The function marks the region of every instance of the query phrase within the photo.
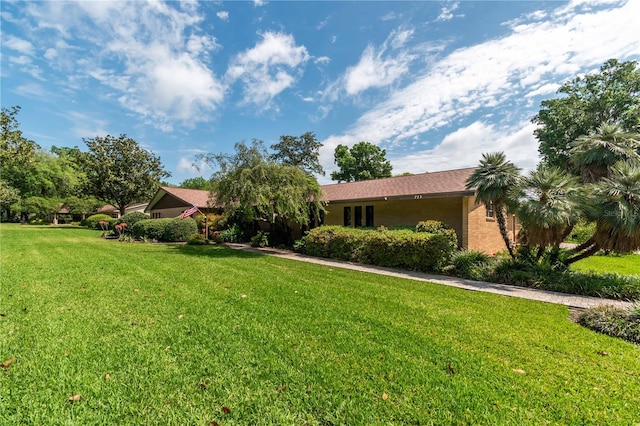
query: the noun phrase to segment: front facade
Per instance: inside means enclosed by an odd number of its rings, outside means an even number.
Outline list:
[[[180,216],[184,211],[194,205],[198,210],[194,215],[204,214],[216,211],[214,207],[215,200],[207,190],[188,189],[182,188],[164,187],[160,187],[146,208],[144,212],[150,214],[151,218],[172,218]]]
[[[486,209],[484,205],[476,202],[474,190],[466,190],[466,180],[475,169],[469,168],[365,181],[326,185],[322,187],[327,203],[323,224],[357,227],[402,226],[415,226],[419,221],[436,220],[446,223],[457,232],[459,247],[471,250],[478,250],[490,254],[506,249],[492,211]],[[509,232],[512,239],[517,231],[515,217],[511,216],[509,222]]]

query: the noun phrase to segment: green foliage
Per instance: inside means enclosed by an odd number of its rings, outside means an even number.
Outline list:
[[[142,220],[147,220],[150,218],[147,214],[140,212],[131,212],[124,215],[117,219],[117,223],[127,223],[128,227],[126,228],[126,232],[131,233],[131,227],[136,223]]]
[[[192,245],[205,245],[208,243],[204,235],[203,234],[195,233],[188,237],[187,244]]]
[[[490,269],[495,263],[494,259],[490,256],[483,252],[462,250],[454,253],[451,260],[451,265],[445,268],[445,272],[452,275],[473,280],[485,280],[489,275]]]
[[[591,308],[581,313],[578,318],[578,323],[590,329],[607,335],[624,339],[634,343],[640,344],[640,302],[636,302],[631,308],[619,308],[612,306],[604,306]]]
[[[50,214],[56,213],[60,210],[61,204],[60,200],[55,198],[49,198],[32,196],[25,199],[20,202],[19,205],[21,211],[36,215],[37,217],[42,218]]]
[[[280,142],[270,146],[276,152],[270,156],[272,160],[278,163],[298,167],[310,174],[316,173],[324,176],[325,172],[319,162],[319,150],[323,145],[317,141],[315,132],[307,132],[298,137],[285,135],[280,136]]]
[[[579,221],[573,228],[566,241],[570,243],[577,244],[581,244],[585,242],[594,234],[595,230],[595,223],[590,223],[583,221]]]
[[[350,150],[347,146],[341,144],[336,147],[334,154],[334,163],[338,166],[340,170],[331,173],[331,180],[348,182],[384,178],[392,176],[392,165],[386,158],[386,151],[368,142],[362,141],[354,145]]]
[[[384,231],[348,228],[337,226],[325,226],[312,229],[304,238],[307,255],[326,257],[361,263],[423,271],[440,271],[448,262],[457,244],[455,234],[439,234],[417,233],[410,230]]]
[[[142,239],[159,241],[163,241],[164,239],[165,230],[170,222],[175,219],[170,218],[163,218],[159,219],[146,219],[137,222],[130,228],[133,236],[137,239]]]
[[[269,234],[270,233],[266,232],[259,231],[256,235],[251,238],[251,246],[254,247],[267,247],[269,244]]]
[[[254,141],[251,147],[239,142],[235,146],[236,153],[232,155],[219,154],[200,157],[204,160],[217,163],[220,169],[214,174],[213,181],[217,202],[223,206],[226,218],[240,217],[245,221],[261,220],[273,225],[278,223],[280,229],[287,231],[289,223],[306,224],[312,211],[317,218],[323,206],[321,200],[321,189],[315,178],[306,173],[300,167],[276,163],[269,159],[261,141]]]
[[[113,228],[117,221],[118,220],[106,214],[96,214],[88,217],[83,221],[83,225],[91,229],[101,230],[99,222],[104,221],[109,223],[109,228]]]
[[[190,217],[184,219],[174,218],[167,222],[163,235],[162,241],[169,242],[183,242],[187,241],[189,237],[197,232],[197,225],[194,219]]]
[[[435,234],[440,233],[445,233],[453,228],[443,222],[434,220],[428,220],[426,221],[419,221],[415,228],[415,232],[423,232]]]
[[[98,198],[119,208],[121,215],[125,215],[125,206],[137,201],[150,199],[157,189],[162,178],[170,176],[164,169],[159,158],[148,151],[140,147],[136,141],[123,134],[116,138],[110,135],[83,140],[90,150],[83,158],[90,193]]]
[[[195,177],[186,179],[178,185],[181,188],[193,189],[204,190],[211,190],[211,185],[210,181],[202,177]]]
[[[227,229],[223,230],[219,233],[222,242],[226,242],[237,243],[249,241],[251,237],[251,234],[249,230],[245,229],[235,222],[232,226]]]
[[[640,299],[640,278],[636,276],[628,276],[611,273],[573,272],[558,265],[531,262],[524,259],[502,259],[489,271],[483,280],[487,281],[559,292],[615,299],[628,300]]]
[[[571,164],[569,151],[571,142],[594,131],[604,123],[618,124],[626,131],[638,131],[640,127],[640,69],[637,61],[620,62],[612,58],[604,63],[598,72],[573,79],[563,84],[558,91],[559,98],[542,101],[540,111],[531,121],[539,126],[534,132],[540,142],[539,151],[545,161],[557,167],[564,168]]]

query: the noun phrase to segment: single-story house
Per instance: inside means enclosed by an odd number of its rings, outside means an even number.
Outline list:
[[[106,214],[114,218],[120,218],[120,212],[118,208],[112,205],[107,204],[98,209],[96,213],[102,214]],[[125,206],[125,214],[133,212],[144,212],[148,205],[148,203],[136,203]]]
[[[177,217],[193,205],[200,210],[193,215],[211,213],[218,211],[214,206],[215,200],[208,190],[203,190],[167,187],[160,187],[146,207],[145,212],[150,214],[151,218],[170,218]]]
[[[477,250],[492,254],[506,249],[493,212],[475,201],[475,190],[466,190],[466,181],[476,168],[461,169],[394,177],[390,178],[325,185],[321,187],[328,202],[322,224],[358,227],[399,226],[415,226],[419,221],[430,220],[442,221],[452,227],[457,233],[460,247],[472,250]],[[519,227],[514,215],[509,215],[509,233],[511,239],[517,232]]]
[[[475,191],[466,189],[466,181],[476,168],[461,169],[427,173],[364,181],[323,185],[324,198],[327,203],[325,213],[318,218],[312,218],[309,227],[320,225],[340,225],[353,227],[406,226],[414,227],[419,221],[436,220],[446,223],[457,232],[459,247],[491,253],[506,250],[493,211],[476,202]],[[176,217],[192,205],[204,212],[214,211],[215,200],[211,196],[209,191],[179,188],[161,187],[154,196],[145,211],[151,214],[151,218]],[[510,215],[508,223],[509,235],[512,240],[520,228],[514,215]]]

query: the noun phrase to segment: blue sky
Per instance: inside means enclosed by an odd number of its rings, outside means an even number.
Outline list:
[[[3,0],[1,4],[2,31],[1,46],[2,107],[22,106],[18,119],[25,135],[47,149],[53,145],[86,147],[81,139],[125,133],[159,156],[172,177],[167,180],[176,184],[189,177],[212,174],[210,169],[192,167],[197,153],[232,153],[234,142],[261,139],[268,146],[278,141],[280,135],[298,135],[312,130],[323,144],[320,159],[328,175],[318,181],[329,184],[335,146],[364,140],[385,148],[394,168],[393,173],[433,171],[475,166],[483,152],[502,151],[519,166],[530,170],[539,160],[531,120],[542,100],[553,97],[560,84],[580,74],[597,70],[608,58],[640,59],[639,0],[512,1],[330,2],[259,1],[153,2],[135,1],[31,2]]]

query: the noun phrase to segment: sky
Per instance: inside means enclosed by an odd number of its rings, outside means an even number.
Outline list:
[[[395,174],[428,172],[476,166],[484,152],[503,151],[517,166],[530,171],[540,159],[531,119],[539,110],[541,100],[558,97],[558,86],[582,74],[597,71],[607,59],[640,60],[639,0],[507,1],[189,1],[173,2],[151,1],[1,1],[1,106],[21,106],[17,119],[23,134],[46,150],[55,145],[87,149],[83,139],[124,133],[158,156],[172,176],[166,180],[175,185],[188,178],[212,175],[211,165],[196,162],[197,154],[234,152],[234,143],[261,139],[267,147],[278,142],[281,135],[299,136],[311,130],[322,144],[319,160],[328,174],[316,177],[321,184],[331,183],[329,173],[336,168],[333,155],[336,146],[366,141],[385,149]]]

